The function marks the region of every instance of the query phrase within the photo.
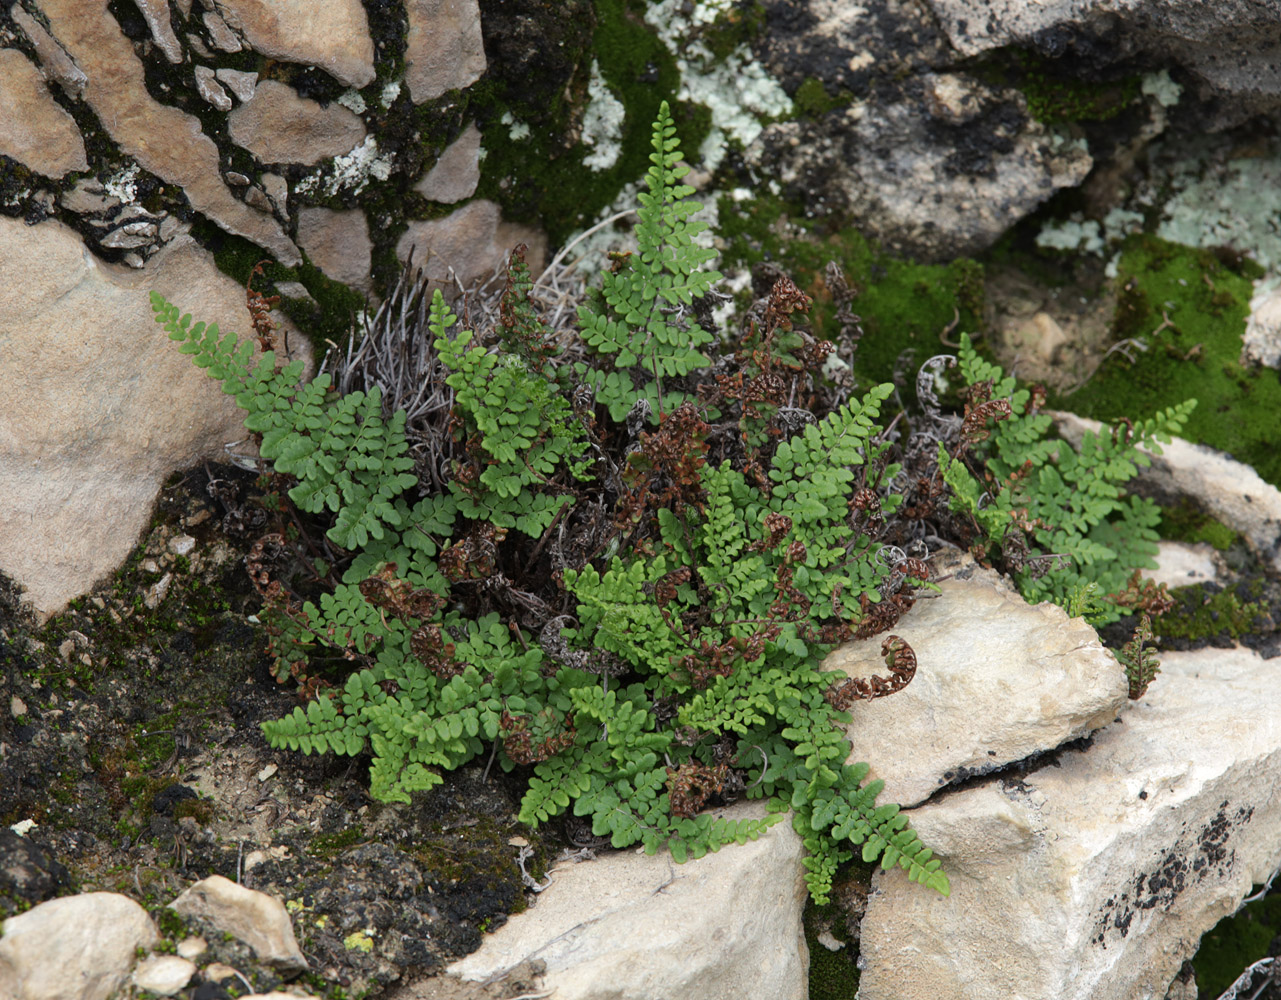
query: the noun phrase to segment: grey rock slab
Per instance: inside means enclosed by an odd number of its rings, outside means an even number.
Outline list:
[[[145,88],[142,65],[108,9],[106,0],[41,0],[41,7],[55,36],[86,74],[85,97],[122,151],[165,181],[182,187],[193,207],[227,231],[255,242],[289,266],[301,261],[296,247],[274,219],[252,210],[230,192],[220,178],[218,147],[202,132],[199,119],[153,100]]]
[[[295,163],[313,165],[325,159],[348,153],[365,139],[366,131],[362,120],[346,108],[336,103],[325,106],[300,96],[290,87],[276,81],[266,80],[257,85],[253,98],[235,109],[228,116],[229,133],[234,142],[251,152],[263,163]]]
[[[72,189],[62,193],[59,197],[62,206],[69,211],[78,214],[104,213],[120,206],[119,198],[107,194],[102,184],[91,178],[81,179]]]
[[[610,852],[594,860],[554,867],[551,884],[526,912],[510,917],[505,925],[485,938],[480,950],[448,967],[449,976],[469,982],[496,979],[532,960],[544,963],[544,988],[554,990],[558,1000],[645,1000],[661,997],[767,997],[773,1000],[802,1000],[807,994],[808,964],[801,919],[805,895],[802,842],[786,818],[746,845],[730,844],[713,854],[677,866],[665,851],[649,857],[641,851]],[[720,812],[732,821],[765,815],[761,803],[742,803]]]
[[[232,101],[216,78],[214,70],[206,66],[196,65],[194,69],[194,76],[197,90],[202,98],[219,110],[228,112],[232,107]]]
[[[222,67],[215,70],[215,77],[229,88],[239,101],[243,103],[252,100],[258,81],[258,73],[243,71]]]
[[[260,961],[283,970],[301,971],[307,969],[307,963],[298,946],[288,913],[280,899],[237,884],[221,876],[214,875],[195,883],[181,894],[170,906],[181,915],[206,919],[223,932],[231,934],[253,948]]]
[[[1176,499],[1183,496],[1194,498],[1210,514],[1244,536],[1259,555],[1281,571],[1281,491],[1261,478],[1252,468],[1217,450],[1174,437],[1169,444],[1161,445],[1162,455],[1147,449],[1141,449],[1151,462],[1150,467],[1140,469],[1139,478],[1159,493]],[[1056,427],[1062,437],[1077,445],[1086,431],[1100,432],[1102,423],[1059,411],[1054,414]]]
[[[135,4],[144,18],[155,42],[170,63],[176,65],[183,61],[183,53],[181,45],[172,27],[168,0],[134,0]]]
[[[126,897],[115,893],[95,892],[51,900],[4,921],[0,938],[0,996],[8,1000],[104,1000],[122,985],[133,967],[138,948],[151,948],[159,937],[145,909]]]
[[[1032,4],[1019,0],[927,0],[955,51],[968,58],[1009,45],[1044,49],[1057,43],[1065,49],[1075,39],[1108,37],[1116,52],[1131,54],[1137,50],[1166,60],[1153,65],[1183,65],[1221,95],[1281,97],[1281,7],[1273,0],[1224,0],[1208,5],[1200,0],[1046,0]]]
[[[886,781],[880,801],[916,805],[949,783],[992,770],[1076,740],[1112,722],[1126,701],[1127,686],[1123,671],[1083,618],[1072,619],[1054,604],[1029,605],[992,572],[969,569],[941,582],[941,596],[921,599],[890,631],[908,641],[919,663],[913,681],[894,695],[853,703],[848,734],[853,746],[851,760],[869,763],[869,778]],[[887,674],[879,637],[847,644],[829,654],[823,665],[857,677]]]
[[[1157,567],[1153,570],[1145,570],[1143,575],[1157,583],[1172,588],[1206,582],[1214,582],[1218,576],[1218,569],[1215,562],[1215,549],[1207,543],[1193,544],[1163,540],[1158,542]]]
[[[364,8],[359,0],[327,0],[323,4],[312,0],[217,0],[218,9],[227,23],[238,32],[255,51],[275,59],[317,66],[348,86],[363,87],[375,80],[374,49]]]
[[[202,15],[202,19],[214,47],[222,51],[230,53],[241,51],[244,47],[239,37],[216,10],[209,10]]]
[[[31,44],[43,68],[50,78],[58,82],[67,95],[79,100],[88,78],[75,61],[38,21],[15,3],[10,8],[10,15]]]
[[[407,0],[406,80],[413,103],[420,104],[434,99],[449,90],[465,88],[480,78],[487,66],[483,43],[478,0]]]
[[[1147,692],[1084,749],[1064,750],[1052,764],[1030,773],[953,792],[907,813],[915,831],[941,857],[953,891],[946,899],[922,890],[898,871],[877,873],[862,926],[860,1000],[1009,1000],[1126,1000],[1162,996],[1205,932],[1235,910],[1254,884],[1265,882],[1281,862],[1281,660],[1264,660],[1250,650],[1210,650],[1162,654],[1162,671]]]
[[[176,235],[138,271],[104,263],[87,251],[78,233],[53,220],[29,227],[21,219],[0,218],[0,378],[6,390],[0,437],[0,568],[26,588],[25,597],[43,614],[53,613],[119,566],[148,522],[157,491],[172,472],[204,459],[222,458],[224,445],[244,439],[243,414],[217,384],[179,352],[153,318],[147,294],[152,289],[228,332],[248,330],[243,287],[219,271],[211,256],[186,235]],[[306,338],[290,336],[290,345],[300,346]]]
[[[529,247],[527,258],[532,274],[540,273],[546,254],[546,237],[541,231],[502,220],[499,205],[487,200],[477,200],[467,204],[441,219],[410,222],[396,246],[397,256],[403,264],[411,253],[436,286],[453,286],[452,271],[465,286],[492,273],[503,266],[510,251],[521,242]]]
[[[1246,330],[1243,336],[1243,353],[1246,360],[1273,368],[1281,368],[1281,287],[1275,287],[1275,281],[1256,283],[1256,291],[1251,301]]]
[[[11,157],[38,174],[57,179],[70,172],[87,170],[88,164],[83,140],[74,119],[58,104],[49,91],[39,70],[18,49],[4,48],[0,50],[0,105],[5,111],[0,117],[0,153]]]
[[[474,124],[468,126],[458,138],[447,147],[430,170],[415,184],[414,189],[426,199],[442,203],[455,203],[470,197],[474,194],[480,178],[479,156],[481,145],[481,134]]]
[[[196,965],[187,959],[176,955],[152,955],[142,960],[134,970],[132,980],[136,987],[163,996],[170,996],[187,986],[197,969]]]
[[[370,288],[370,270],[373,245],[369,235],[368,223],[364,212],[359,209],[339,211],[316,207],[301,209],[298,214],[297,239],[307,256],[327,277],[367,292]]]
[[[1094,163],[1082,144],[1070,143],[1027,115],[1024,98],[1014,90],[991,86],[969,75],[950,73],[944,93],[937,77],[910,78],[898,87],[815,121],[789,121],[769,126],[761,136],[759,151],[750,153],[789,193],[802,194],[825,211],[846,215],[860,229],[893,251],[933,261],[977,253],[992,245],[1013,225],[1060,189],[1081,184]]]

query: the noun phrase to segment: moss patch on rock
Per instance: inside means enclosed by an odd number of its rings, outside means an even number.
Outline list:
[[[1107,422],[1123,416],[1151,413],[1192,397],[1200,401],[1185,430],[1185,437],[1224,451],[1252,467],[1267,481],[1281,486],[1281,454],[1276,447],[1277,414],[1281,412],[1281,378],[1277,370],[1241,365],[1242,338],[1252,291],[1250,279],[1255,273],[1246,262],[1210,251],[1175,245],[1146,234],[1127,239],[1118,267],[1119,300],[1116,321],[1118,340],[1126,337],[1144,341],[1148,350],[1131,349],[1132,363],[1119,350],[1106,359],[1096,374],[1079,391],[1050,398],[1053,406]]]
[[[963,257],[945,265],[920,264],[888,255],[853,229],[844,228],[829,232],[778,197],[767,195],[739,203],[728,196],[720,198],[718,232],[725,242],[722,258],[726,267],[748,267],[765,261],[778,265],[816,302],[810,315],[816,335],[830,339],[837,337],[836,306],[823,273],[829,261],[838,262],[855,294],[851,307],[860,318],[864,333],[855,353],[855,372],[865,383],[891,381],[903,352],[911,352],[910,372],[932,355],[955,349],[942,338],[950,331],[965,330],[973,333],[982,328],[984,273],[981,264]],[[911,393],[913,380],[908,378],[904,389]]]

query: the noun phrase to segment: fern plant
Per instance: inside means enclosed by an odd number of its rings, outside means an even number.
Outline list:
[[[456,319],[436,292],[425,323],[455,399],[451,420],[465,452],[444,491],[414,498],[402,411],[384,419],[378,390],[333,393],[327,375],[302,385],[299,362],[278,370],[270,352],[254,365],[250,348],[199,324],[153,294],[158,321],[241,403],[275,473],[297,480],[287,493],[302,511],[328,518],[342,579],[314,600],[294,599],[269,572],[260,541],[247,562],[267,600],[278,678],[303,677],[324,656],[354,667],[343,683],[263,727],[270,744],[313,754],[370,755],[371,794],[383,801],[405,801],[487,750],[503,769],[533,768],[519,818],[535,825],[572,810],[616,847],[668,848],[678,861],[758,836],[788,811],[807,844],[810,894],[825,901],[835,866],[854,849],[946,894],[947,878],[894,805],[876,805],[880,783],[864,784],[867,766],[845,763],[851,747],[840,727],[852,699],[891,693],[910,679],[915,660],[897,636],[883,646],[892,680],[852,681],[816,666],[837,643],[886,631],[908,606],[926,571],[873,539],[899,503],[878,417],[893,388],[881,385],[787,439],[776,422],[778,393],[757,399],[756,382],[773,378],[772,360],[718,385],[722,397],[743,408],[738,434],[751,448],[747,462],[707,464],[706,428],[688,391],[662,387],[707,365],[708,332],[688,324],[684,311],[719,276],[699,269],[712,253],[699,247],[668,106],[660,111],[638,229],[640,252],[620,264],[579,317],[595,363],[568,367],[530,305],[528,274],[514,260],[494,349],[479,345],[470,330],[450,336]],[[644,399],[659,427],[636,454],[606,456],[615,474],[607,484],[593,481],[585,454],[627,440],[616,426],[599,436],[568,372],[575,371],[617,423]],[[798,375],[824,353],[794,337],[787,315],[809,304],[793,286],[750,357],[797,350],[779,362]],[[560,581],[578,619],[556,618],[541,597],[514,590],[506,573],[521,565]],[[540,563],[554,522],[576,520],[593,539],[576,562]],[[732,823],[701,811],[711,800],[743,792],[770,800],[766,817]],[[521,603],[541,611],[541,636],[521,627]],[[607,566],[592,559],[608,542],[618,554]],[[583,483],[597,487],[591,503],[578,504]]]
[[[663,101],[654,124],[645,191],[639,194],[637,237],[639,252],[626,256],[602,276],[602,288],[578,309],[582,338],[596,356],[595,364],[579,363],[576,368],[579,378],[595,390],[597,401],[607,407],[612,419],[621,422],[639,400],[647,401],[653,422],[688,398],[687,393],[663,389],[663,380],[679,379],[710,364],[710,359],[699,348],[713,341],[713,334],[690,322],[684,308],[709,291],[721,274],[699,269],[717,254],[693,241],[707,226],[689,218],[703,207],[689,198],[694,189],[678,182],[690,169],[680,163],[681,155],[668,104]]]
[[[1101,434],[1087,430],[1078,448],[1048,435],[1053,418],[1030,408],[1031,391],[1017,387],[1015,379],[978,355],[967,336],[961,335],[960,372],[971,393],[962,446],[955,457],[940,443],[938,461],[944,479],[953,491],[952,509],[971,519],[979,537],[975,544],[981,555],[1001,555],[1012,572],[1022,594],[1031,603],[1050,600],[1066,608],[1080,602],[1087,586],[1094,583],[1099,599],[1110,598],[1106,605],[1091,609],[1094,623],[1107,624],[1131,608],[1122,595],[1137,568],[1153,568],[1160,511],[1152,501],[1124,493],[1123,486],[1151,461],[1138,449],[1142,445],[1160,454],[1159,444],[1180,431],[1197,402],[1193,399],[1167,409],[1145,421],[1124,425]],[[967,461],[967,450],[982,467],[974,472]]]

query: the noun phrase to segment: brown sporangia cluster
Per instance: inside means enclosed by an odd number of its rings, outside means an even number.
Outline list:
[[[724,763],[711,766],[689,761],[676,767],[666,768],[669,803],[672,815],[681,818],[690,818],[698,814],[711,796],[720,794],[730,782],[731,776],[730,766]]]
[[[620,530],[626,531],[645,527],[644,522],[660,509],[669,509],[679,515],[690,506],[702,513],[706,500],[706,493],[702,486],[700,471],[706,461],[708,424],[700,417],[696,406],[687,402],[662,418],[658,430],[651,432],[640,432],[638,449],[627,456],[626,467],[622,477],[627,492],[619,498],[615,521]]]
[[[525,765],[534,764],[551,758],[574,743],[576,732],[570,720],[566,720],[565,729],[536,741],[530,726],[530,717],[525,715],[515,715],[504,709],[499,722],[505,752],[515,763]]]
[[[490,577],[497,571],[498,545],[507,537],[508,529],[485,522],[473,522],[466,535],[446,547],[440,554],[437,561],[439,568],[446,578],[452,582],[483,580]]]
[[[963,446],[970,447],[987,439],[991,435],[987,424],[989,418],[997,421],[1012,418],[1012,409],[1009,399],[992,399],[993,384],[990,379],[971,385],[964,407],[964,414],[961,434]]]
[[[287,339],[281,339],[278,325],[270,315],[271,310],[281,302],[280,295],[266,296],[252,288],[254,277],[263,277],[263,266],[269,261],[259,261],[251,271],[246,284],[246,304],[260,349],[264,352],[270,350],[277,352],[276,368],[283,367],[283,355],[288,353]]]
[[[410,643],[412,653],[439,678],[444,681],[462,672],[466,665],[454,660],[455,645],[444,635],[440,626],[429,622],[446,603],[445,597],[425,588],[413,588],[409,582],[396,576],[397,563],[389,562],[380,568],[376,573],[360,583],[358,588],[366,601],[378,608],[385,625],[388,614],[400,619],[418,619],[423,622],[411,632]]]
[[[826,692],[825,697],[829,704],[841,711],[847,711],[855,701],[879,698],[901,691],[914,678],[917,667],[916,655],[908,643],[898,635],[890,635],[882,641],[881,652],[889,672],[889,676],[876,675],[868,678],[849,678],[835,684]]]
[[[1141,571],[1136,569],[1130,577],[1124,590],[1107,596],[1118,605],[1134,609],[1134,613],[1143,614],[1158,617],[1174,609],[1175,602],[1168,592],[1168,586],[1164,583],[1158,584],[1150,578],[1143,577]]]

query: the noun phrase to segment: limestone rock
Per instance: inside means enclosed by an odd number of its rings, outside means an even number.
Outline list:
[[[114,893],[94,892],[47,901],[22,914],[5,920],[0,938],[0,996],[10,1000],[104,1000],[123,983],[134,963],[137,949],[153,947],[159,937],[145,909],[126,897]]]
[[[202,98],[219,110],[228,112],[232,107],[232,101],[216,78],[214,70],[202,65],[195,65],[194,70],[194,76],[197,89]]]
[[[504,926],[485,938],[480,950],[448,967],[449,976],[472,982],[500,977],[533,958],[545,964],[544,988],[554,990],[558,1000],[647,1000],[658,997],[763,997],[800,1000],[807,995],[807,955],[800,918],[805,897],[800,839],[786,820],[773,826],[755,842],[728,845],[718,852],[677,866],[665,852],[650,857],[636,851],[605,854],[596,860],[553,869],[553,881],[528,911],[512,916]],[[733,820],[764,816],[761,804],[739,804],[722,812]]]
[[[297,238],[308,258],[330,278],[366,291],[370,290],[370,274],[372,245],[364,212],[358,209],[338,211],[318,207],[301,209],[298,215]]]
[[[886,781],[881,801],[912,805],[922,802],[942,786],[1053,749],[1109,724],[1125,703],[1127,687],[1123,671],[1084,619],[1071,619],[1054,604],[1029,605],[1015,592],[994,584],[995,573],[976,573],[966,580],[964,570],[943,583],[940,597],[920,600],[891,630],[909,643],[919,660],[916,675],[905,689],[887,697],[854,703],[848,733],[853,745],[851,760],[868,762],[871,778]],[[886,673],[880,640],[849,643],[830,654],[824,665],[857,676]]]
[[[1267,282],[1259,282],[1251,301],[1250,312],[1243,340],[1246,359],[1268,367],[1281,368],[1281,288],[1273,287]]]
[[[170,63],[176,65],[183,61],[183,52],[172,26],[169,8],[167,0],[133,0],[143,16],[156,43]]]
[[[432,100],[449,90],[463,88],[476,81],[485,71],[487,63],[484,51],[478,0],[407,0],[408,30],[406,45],[406,79],[412,100],[416,105]]]
[[[375,79],[374,48],[364,8],[359,0],[329,0],[321,4],[313,0],[218,0],[218,8],[228,25],[237,30],[255,51],[272,58],[318,66],[349,87],[364,87]]]
[[[253,98],[231,112],[228,118],[228,128],[233,141],[252,152],[263,163],[297,163],[313,165],[325,159],[348,153],[364,140],[366,132],[362,120],[346,108],[335,103],[323,108],[319,103],[301,97],[290,87],[276,81],[266,80],[257,85]]]
[[[1145,695],[1083,750],[1064,751],[1053,764],[1018,778],[961,790],[909,812],[912,826],[940,856],[953,886],[950,899],[939,898],[906,881],[902,871],[877,872],[862,927],[861,1000],[989,1000],[1127,1000],[1162,996],[1203,934],[1235,909],[1254,883],[1263,883],[1281,862],[1281,800],[1274,793],[1281,777],[1281,659],[1264,660],[1250,650],[1208,650],[1162,654],[1162,671]]]
[[[429,200],[444,203],[454,203],[470,197],[475,191],[480,179],[479,159],[481,134],[474,124],[468,127],[441,155],[434,166],[415,184],[414,190]]]
[[[202,20],[209,34],[212,44],[220,50],[231,53],[241,51],[243,46],[239,37],[229,26],[216,10],[208,10],[202,16]]]
[[[35,172],[56,179],[72,171],[85,171],[88,167],[84,143],[73,118],[60,107],[49,92],[38,69],[18,49],[0,48],[0,105],[5,109],[0,118],[0,153],[11,157]]]
[[[186,236],[176,236],[138,271],[103,263],[87,252],[78,234],[54,220],[30,228],[19,219],[0,218],[0,341],[7,345],[0,359],[6,406],[0,429],[0,568],[28,589],[25,597],[42,613],[53,613],[120,565],[148,521],[156,493],[169,473],[203,459],[222,457],[224,443],[243,440],[242,413],[216,384],[181,355],[154,321],[147,294],[151,288],[227,331],[248,331],[243,288],[217,270],[211,256]],[[105,392],[103,386],[128,386],[128,391]],[[305,343],[291,327],[291,345]]]
[[[964,74],[951,74],[946,101],[940,100],[936,78],[908,78],[895,94],[853,104],[844,111],[813,122],[790,121],[770,126],[762,135],[759,158],[785,188],[833,211],[848,215],[858,228],[893,251],[928,259],[946,259],[982,251],[994,243],[1012,225],[1060,189],[1081,183],[1093,164],[1084,148],[1060,138],[1027,115],[1023,97],[1012,89],[994,87]],[[952,124],[959,113],[968,116],[963,124]]]
[[[8,12],[35,50],[41,65],[48,77],[57,81],[67,95],[75,99],[81,98],[87,78],[85,74],[71,57],[40,23],[15,3]]]
[[[1211,515],[1242,535],[1262,558],[1281,570],[1281,491],[1261,478],[1252,468],[1219,451],[1176,437],[1162,447],[1163,455],[1144,450],[1152,462],[1150,468],[1140,470],[1140,479],[1160,493],[1174,497],[1185,496],[1193,498]],[[1099,431],[1102,426],[1099,422],[1060,412],[1055,414],[1056,428],[1065,439],[1078,444],[1086,430]]]
[[[1206,543],[1190,544],[1163,540],[1158,543],[1157,569],[1144,571],[1143,575],[1158,584],[1163,583],[1172,588],[1205,582],[1212,582],[1217,579],[1218,571],[1215,564],[1213,547]]]
[[[229,88],[239,101],[243,103],[250,101],[254,95],[259,75],[255,72],[240,71],[224,67],[215,70],[215,77]]]
[[[503,266],[510,251],[519,243],[526,243],[529,249],[527,257],[531,271],[535,276],[541,271],[546,254],[546,238],[544,234],[527,226],[504,222],[498,205],[485,199],[468,203],[442,219],[410,222],[396,249],[398,258],[405,263],[412,249],[415,260],[424,267],[432,282],[439,286],[454,285],[449,275],[451,268],[465,286]]]
[[[273,253],[281,262],[292,266],[300,262],[299,252],[275,220],[252,210],[230,192],[219,176],[219,149],[202,131],[199,120],[177,109],[155,102],[145,88],[142,64],[107,8],[107,0],[42,0],[41,8],[55,37],[85,74],[84,95],[105,128],[124,153],[167,182],[181,186],[192,206],[229,232],[247,238]]]
[[[176,993],[187,985],[196,971],[196,965],[185,958],[174,955],[152,955],[140,962],[132,975],[134,985],[141,989],[163,996],[169,996]]]
[[[289,916],[279,899],[239,885],[221,876],[214,875],[195,883],[180,895],[170,906],[181,915],[208,920],[217,928],[238,938],[253,948],[259,960],[283,970],[301,971],[307,969],[307,963],[298,946]]]

